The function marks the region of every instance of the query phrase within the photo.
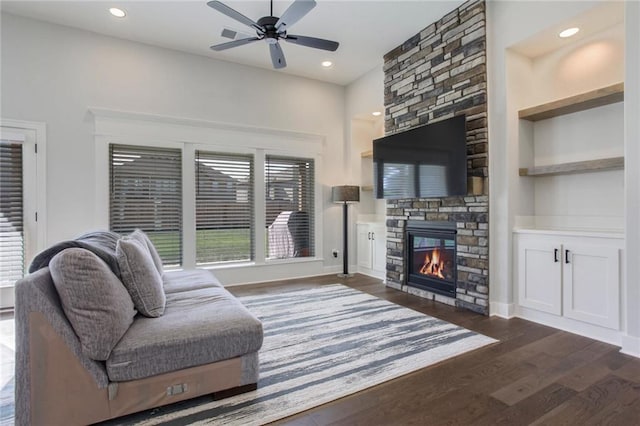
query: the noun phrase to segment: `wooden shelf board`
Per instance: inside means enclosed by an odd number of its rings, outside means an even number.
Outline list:
[[[362,187],[361,185],[361,190],[364,191],[373,191],[373,185],[363,185]]]
[[[372,158],[373,156],[373,151],[371,150],[367,150],[369,151],[364,151],[361,153],[361,157],[364,158]]]
[[[624,101],[624,83],[618,83],[613,85],[555,101],[524,109],[518,112],[519,118],[531,121],[537,121],[585,110],[596,107]]]
[[[599,171],[620,169],[624,169],[624,157],[613,157],[594,160],[583,161],[558,164],[528,168],[519,168],[519,176],[547,176],[562,175],[576,173],[592,172]]]

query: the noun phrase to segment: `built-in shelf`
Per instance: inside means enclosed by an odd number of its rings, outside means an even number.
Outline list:
[[[519,118],[531,121],[537,121],[585,110],[614,103],[624,101],[624,83],[619,83],[613,85],[601,88],[577,95],[547,103],[524,109],[518,112]]]
[[[585,161],[565,163],[527,168],[519,168],[519,176],[546,176],[563,175],[575,173],[593,172],[598,171],[622,169],[624,168],[624,157],[613,157],[611,158],[607,158]]]
[[[372,158],[373,156],[373,152],[372,150],[362,151],[361,156],[363,158]]]

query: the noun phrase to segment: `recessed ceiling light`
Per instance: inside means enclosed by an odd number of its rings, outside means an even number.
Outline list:
[[[332,66],[334,64],[330,61],[324,61],[320,64],[324,67],[327,68]]]
[[[372,115],[378,117],[376,116],[380,116],[382,113],[379,111],[376,111],[372,112]]]
[[[113,7],[109,9],[109,12],[114,16],[120,18],[122,18],[126,16],[126,12],[124,10],[117,8]]]
[[[579,28],[575,27],[570,28],[566,29],[559,33],[559,37],[563,38],[567,38],[572,36],[579,32]]]

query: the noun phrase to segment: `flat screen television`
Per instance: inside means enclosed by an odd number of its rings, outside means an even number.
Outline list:
[[[396,199],[443,197],[467,194],[466,120],[464,114],[444,120],[387,136],[373,141],[374,183],[375,198]]]

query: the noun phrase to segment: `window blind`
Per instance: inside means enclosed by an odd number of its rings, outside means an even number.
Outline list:
[[[314,191],[315,183],[314,160],[310,159],[275,156],[267,155],[265,160],[266,198],[265,202],[267,235],[266,254],[269,259],[314,256],[315,239],[314,232]]]
[[[138,228],[144,231],[152,241],[166,266],[182,265],[182,170],[181,149],[175,149],[133,146],[110,144],[110,230],[125,235]]]
[[[0,140],[0,286],[11,286],[19,279],[23,277],[25,267],[24,262],[23,183],[23,171],[22,144],[5,140]]]
[[[196,177],[196,260],[197,264],[234,261],[248,261],[254,259],[254,183],[254,160],[252,155],[228,154],[196,151],[195,167]]]

